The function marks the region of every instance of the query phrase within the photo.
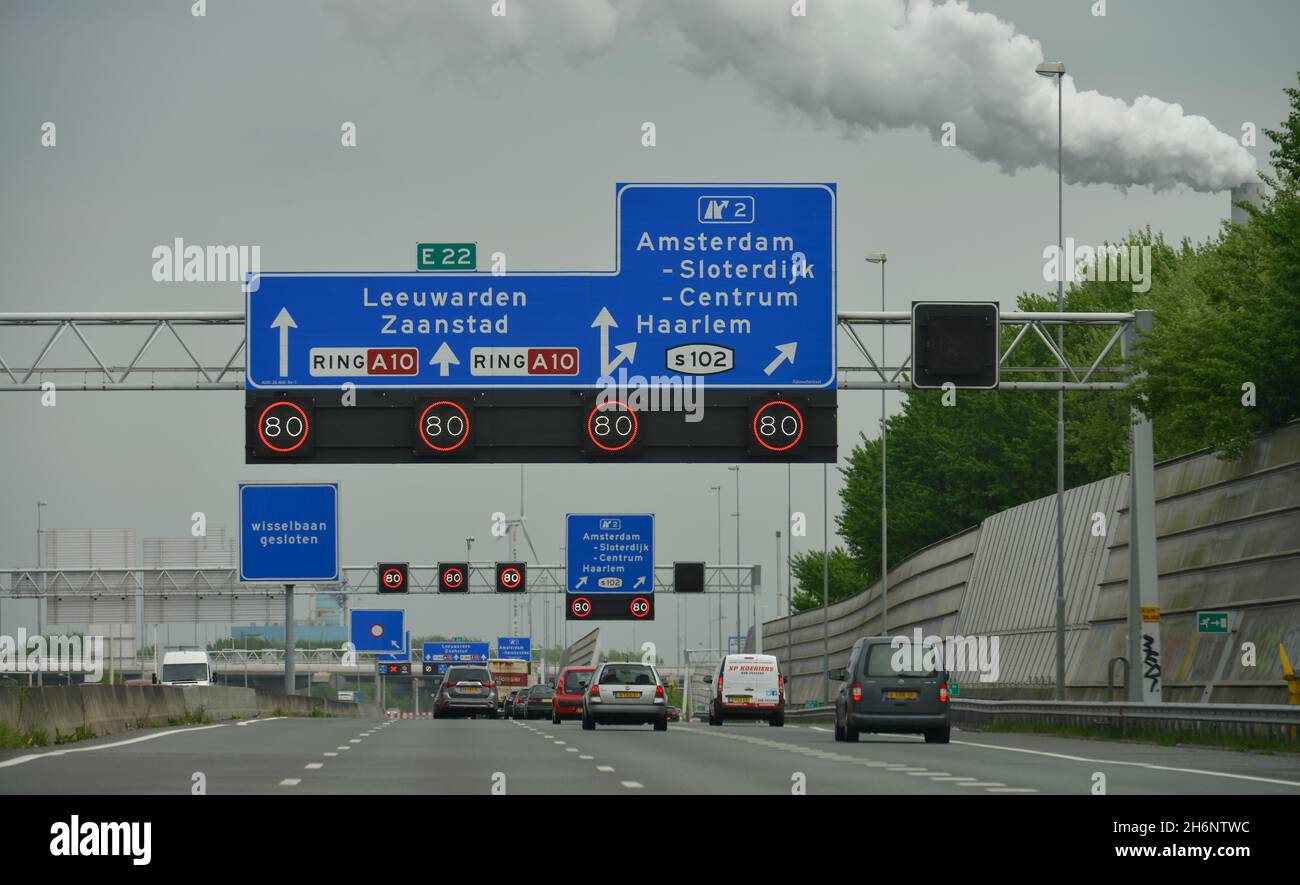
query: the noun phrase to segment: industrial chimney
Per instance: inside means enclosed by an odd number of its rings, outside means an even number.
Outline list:
[[[1251,217],[1247,211],[1235,204],[1239,202],[1245,202],[1257,208],[1262,208],[1264,192],[1262,183],[1257,182],[1247,182],[1234,186],[1231,190],[1230,219],[1233,224],[1246,225],[1250,223]]]

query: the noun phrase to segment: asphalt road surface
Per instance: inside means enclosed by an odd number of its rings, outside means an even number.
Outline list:
[[[640,793],[681,794],[788,794],[799,788],[808,794],[1087,794],[1101,772],[1108,794],[1300,794],[1300,757],[1193,748],[955,731],[950,745],[929,745],[914,737],[863,735],[859,744],[835,743],[828,724],[797,724],[778,729],[762,724],[672,724],[665,734],[643,727],[604,727],[585,733],[577,722],[486,720],[383,720],[279,718],[133,732],[46,749],[0,753],[0,794],[188,794],[200,779],[208,794],[441,794],[445,793],[572,794]]]

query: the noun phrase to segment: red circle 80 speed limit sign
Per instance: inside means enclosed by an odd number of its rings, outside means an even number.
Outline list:
[[[584,618],[590,615],[592,610],[591,600],[586,597],[580,596],[572,599],[570,603],[571,611],[575,617]]]
[[[629,608],[632,615],[639,619],[647,617],[650,611],[650,602],[645,596],[639,596],[632,599],[629,604]]]

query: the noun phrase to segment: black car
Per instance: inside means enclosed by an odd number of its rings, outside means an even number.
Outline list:
[[[516,697],[513,707],[513,718],[518,719],[552,718],[552,708],[554,700],[554,689],[546,685],[536,684],[520,691]]]
[[[521,689],[512,689],[505,697],[500,706],[499,711],[502,716],[508,718],[512,718],[514,702]]]
[[[433,719],[458,716],[497,718],[497,698],[496,684],[490,671],[485,666],[457,665],[448,669],[434,699]]]

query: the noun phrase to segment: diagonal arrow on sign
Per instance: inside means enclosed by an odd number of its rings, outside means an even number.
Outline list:
[[[776,346],[779,355],[771,361],[764,369],[764,373],[769,376],[783,363],[787,361],[792,364],[794,363],[797,346],[797,342],[790,342]]]
[[[610,344],[609,339],[609,329],[619,327],[606,307],[602,307],[600,312],[592,323],[592,328],[600,328],[600,345],[602,376],[610,376],[615,369],[626,360],[630,365],[635,359],[636,342],[631,342],[615,346],[619,356],[611,361],[609,357]]]
[[[448,344],[444,341],[429,361],[429,365],[435,365],[439,366],[439,373],[441,377],[447,377],[449,374],[449,369],[450,365],[459,365],[460,361],[455,355]]]
[[[288,329],[298,327],[286,307],[282,307],[275,319],[271,324],[271,328],[279,330],[279,377],[288,377]]]

